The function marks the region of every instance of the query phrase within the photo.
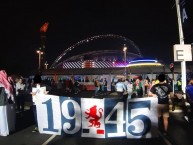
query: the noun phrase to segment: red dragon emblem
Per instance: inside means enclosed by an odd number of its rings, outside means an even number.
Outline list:
[[[85,117],[85,118],[90,120],[88,121],[92,124],[90,125],[89,126],[89,127],[93,127],[93,126],[97,128],[100,128],[101,123],[99,121],[102,116],[103,109],[101,108],[98,109],[99,117],[97,114],[97,107],[95,104],[94,106],[89,109],[88,111],[88,108],[86,112],[85,110],[85,114],[89,116]]]

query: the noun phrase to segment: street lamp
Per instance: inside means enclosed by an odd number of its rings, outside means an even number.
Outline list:
[[[126,56],[127,48],[125,44],[124,45],[123,51],[124,53],[124,59],[125,71],[125,80],[127,78],[126,67]]]
[[[41,55],[43,55],[43,51],[39,50],[36,51],[39,57],[39,64],[38,68],[40,71],[41,67]]]

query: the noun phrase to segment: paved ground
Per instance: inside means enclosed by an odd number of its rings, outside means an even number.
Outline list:
[[[47,145],[45,144],[52,145],[91,145],[89,144],[96,145],[129,145],[137,145],[141,144],[148,145],[193,145],[193,123],[189,123],[184,119],[183,118],[183,113],[178,108],[177,110],[173,112],[171,110],[170,115],[169,125],[168,136],[164,137],[161,133],[159,137],[148,139],[125,139],[117,138],[105,139],[83,138],[77,137],[79,138],[72,137],[56,136],[44,134],[34,133],[31,132],[34,127],[33,116],[32,112],[29,107],[24,113],[25,114],[21,115],[17,113],[16,118],[16,131],[10,133],[10,135],[5,137],[0,136],[0,145]],[[65,94],[65,96],[82,97],[86,98],[89,97],[93,97],[94,93],[95,92],[92,91],[88,92],[81,92],[81,93],[77,95],[71,94]],[[98,98],[108,97],[107,98],[117,97],[115,93],[113,93],[106,96],[98,96]],[[56,95],[60,95],[59,93]]]

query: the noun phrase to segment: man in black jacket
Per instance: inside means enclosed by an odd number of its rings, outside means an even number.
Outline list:
[[[166,81],[165,74],[160,74],[158,77],[159,83],[154,85],[151,89],[149,93],[149,96],[156,97],[158,98],[158,107],[157,105],[158,113],[158,122],[162,116],[163,117],[164,133],[165,135],[167,132],[168,126],[169,110],[169,96],[168,96],[169,94],[172,99],[174,96],[173,91],[171,85],[167,84]]]

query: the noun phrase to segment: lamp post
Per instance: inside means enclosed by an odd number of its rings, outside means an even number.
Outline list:
[[[181,16],[180,9],[180,0],[175,0],[176,4],[177,15],[178,21],[179,36],[180,44],[183,45],[184,45],[184,36],[182,26]],[[186,61],[182,60],[184,61],[181,61],[181,69],[182,83],[182,91],[185,92],[187,91],[185,90],[186,84]]]
[[[39,65],[38,68],[40,72],[41,66],[41,55],[43,55],[43,51],[39,50],[36,51],[39,57]]]
[[[125,44],[124,45],[123,51],[124,53],[124,60],[125,72],[125,80],[127,78],[126,67],[126,56],[127,48]]]

